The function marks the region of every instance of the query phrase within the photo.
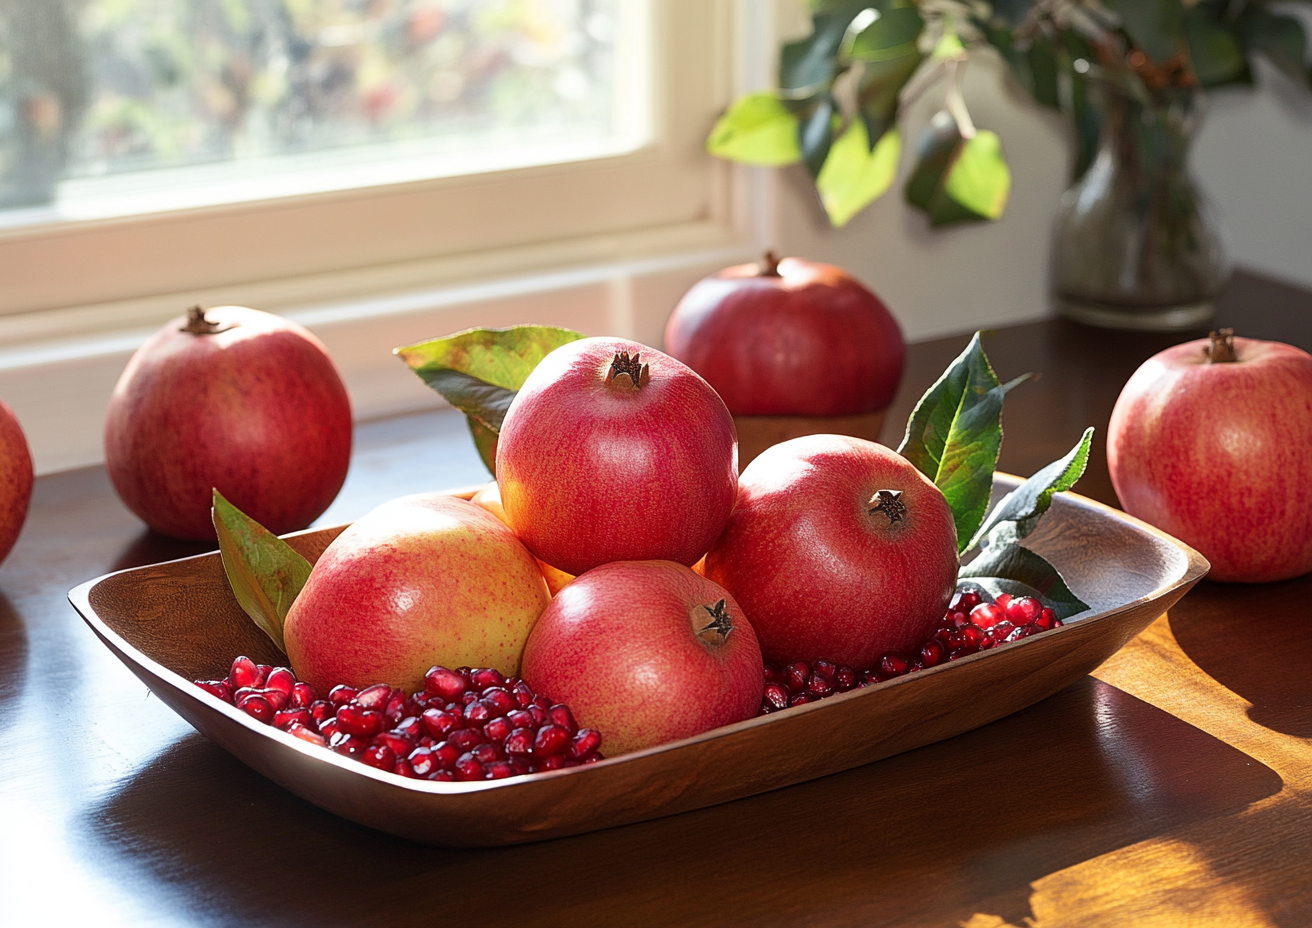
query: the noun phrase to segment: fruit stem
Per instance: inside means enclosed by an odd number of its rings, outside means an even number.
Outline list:
[[[607,386],[614,384],[622,388],[627,385],[616,381],[621,375],[628,379],[627,388],[636,390],[647,385],[650,380],[649,365],[640,362],[640,353],[634,353],[631,357],[626,350],[615,354],[605,380]]]
[[[900,522],[907,511],[907,506],[900,500],[901,490],[881,489],[873,495],[868,504],[870,515],[880,511],[887,516],[890,524]]]
[[[205,319],[205,311],[200,305],[194,305],[187,310],[187,319],[186,324],[178,330],[196,335],[210,335],[227,330],[233,326],[223,326],[219,323]]]
[[[758,269],[757,276],[770,277],[781,277],[778,268],[780,261],[779,257],[771,250],[767,250],[758,265]]]
[[[722,598],[713,606],[704,604],[701,608],[708,612],[712,621],[699,631],[699,637],[705,638],[708,632],[718,637],[720,642],[725,641],[734,629],[732,619],[727,610],[727,601]]]
[[[1213,331],[1209,333],[1210,345],[1204,348],[1205,354],[1210,363],[1225,363],[1237,361],[1233,340],[1234,328],[1224,328],[1217,331]]]

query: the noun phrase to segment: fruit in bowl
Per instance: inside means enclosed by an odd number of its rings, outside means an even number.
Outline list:
[[[760,263],[728,267],[696,283],[680,301],[666,325],[665,350],[701,374],[723,398],[738,426],[743,467],[765,448],[785,439],[818,432],[843,433],[875,440],[902,375],[906,346],[898,323],[878,297],[840,267],[796,258],[777,259],[769,252]]]
[[[1146,361],[1128,380],[1114,407],[1108,431],[1108,463],[1113,485],[1125,510],[1193,546],[1211,562],[1211,580],[1258,583],[1292,578],[1312,571],[1312,355],[1290,345],[1235,336],[1224,330],[1165,350]]]
[[[586,338],[555,349],[534,368],[507,408],[496,444],[496,479],[507,522],[538,558],[573,576],[611,561],[663,559],[690,565],[699,559],[723,529],[737,494],[737,444],[733,421],[725,405],[708,383],[681,362],[632,341],[613,338]]]
[[[348,394],[322,343],[304,328],[280,317],[244,307],[224,306],[203,310],[199,306],[166,324],[133,355],[112,393],[105,423],[104,442],[107,472],[122,502],[156,532],[180,538],[212,540],[211,499],[214,487],[276,534],[305,528],[330,505],[343,484],[350,461],[353,419]]]
[[[525,647],[522,674],[527,684],[570,705],[581,723],[605,732],[609,755],[624,754],[754,717],[760,708],[764,683],[763,658],[751,625],[731,594],[683,565],[667,561],[611,562],[580,575],[557,595],[536,624]]]
[[[499,520],[508,525],[498,486],[493,480],[473,494],[471,501],[495,515]],[[539,565],[550,592],[553,596],[575,577],[568,574],[539,559]]]
[[[766,450],[742,472],[738,504],[723,534],[706,556],[703,573],[733,594],[751,619],[766,660],[782,662],[825,659],[860,669],[871,667],[884,652],[910,652],[929,636],[935,622],[943,617],[957,583],[957,534],[952,512],[941,491],[902,456],[879,444],[848,436],[814,435],[789,440]]]
[[[514,534],[490,513],[467,500],[436,494],[422,494],[386,502],[349,526],[323,552],[291,606],[282,629],[288,657],[298,677],[323,691],[338,683],[362,686],[381,682],[413,692],[423,688],[425,671],[433,665],[490,667],[510,676],[518,672],[525,639],[551,597],[536,561]]]

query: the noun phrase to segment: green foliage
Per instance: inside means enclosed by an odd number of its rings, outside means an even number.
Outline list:
[[[833,147],[822,168],[816,184],[822,202],[834,226],[841,227],[861,209],[884,193],[894,180],[901,149],[901,137],[897,130],[886,132],[871,151],[868,145],[865,123],[855,119]]]
[[[859,165],[852,150],[853,124],[863,123],[866,144],[873,153],[896,127],[905,106],[935,83],[944,83],[945,108],[918,140],[904,190],[907,201],[925,213],[932,226],[999,218],[1005,209],[1011,177],[996,134],[975,129],[956,82],[959,68],[982,48],[998,53],[1033,100],[1068,117],[1073,144],[1072,179],[1078,179],[1094,161],[1103,127],[1096,95],[1103,89],[1128,95],[1148,106],[1205,88],[1253,83],[1252,58],[1263,56],[1299,85],[1309,87],[1306,35],[1299,19],[1275,12],[1279,0],[1005,0],[974,4],[937,0],[810,0],[813,33],[781,47],[778,95],[756,94],[737,102],[715,127],[707,147],[715,155],[752,164],[784,165],[800,159],[811,174],[832,224],[842,226],[892,184],[881,184],[885,165]],[[847,73],[854,72],[855,95],[834,89]]]
[[[230,503],[215,489],[213,493],[213,520],[219,542],[223,567],[237,601],[254,622],[271,640],[280,651],[286,652],[283,636],[283,625],[290,607],[308,579],[312,568],[310,563],[286,543]]]
[[[495,472],[495,439],[509,405],[529,374],[546,355],[560,346],[584,337],[581,333],[558,327],[531,325],[520,325],[507,328],[475,328],[413,345],[396,348],[394,352],[427,384],[468,417],[472,437],[489,472]]]

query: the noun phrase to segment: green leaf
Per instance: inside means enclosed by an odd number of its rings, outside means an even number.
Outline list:
[[[1308,77],[1304,70],[1307,40],[1302,24],[1294,17],[1272,14],[1258,7],[1250,6],[1242,13],[1241,24],[1250,49],[1261,52],[1278,68],[1293,80],[1304,86],[1308,86]]]
[[[1090,453],[1093,428],[1087,428],[1080,440],[1065,456],[1041,469],[1001,500],[978,530],[964,550],[970,550],[989,536],[990,547],[1019,540],[1030,533],[1050,506],[1054,495],[1072,488],[1084,473]]]
[[[1060,109],[1060,101],[1058,80],[1059,68],[1058,50],[1050,44],[1040,39],[1035,39],[1026,53],[1030,82],[1028,88],[1035,101],[1041,105],[1053,109]]]
[[[286,653],[283,636],[283,625],[289,609],[311,574],[311,564],[285,542],[231,504],[215,489],[213,493],[212,517],[219,543],[223,567],[237,601],[254,622],[273,642],[280,651]]]
[[[865,124],[859,120],[853,120],[838,141],[833,145],[815,184],[833,227],[842,227],[858,212],[885,192],[894,180],[901,149],[900,133],[895,129],[884,134],[872,151],[868,148]]]
[[[1212,87],[1234,83],[1252,83],[1252,78],[1244,52],[1234,34],[1219,21],[1208,6],[1199,4],[1185,11],[1183,22],[1183,32],[1195,76],[1203,87]]]
[[[1035,595],[1062,620],[1086,610],[1090,607],[1074,594],[1056,569],[1036,552],[1015,543],[987,548],[969,564],[961,567],[959,579],[969,579],[988,590],[994,595],[1004,592],[1014,595]]]
[[[394,349],[395,353],[427,384],[468,417],[475,444],[490,472],[494,472],[495,438],[510,402],[527,377],[543,358],[558,347],[584,337],[581,333],[558,327],[531,325],[520,325],[507,328],[473,328],[448,336]]]
[[[917,43],[925,22],[915,6],[890,6],[885,7],[874,21],[855,36],[847,53],[852,59],[875,63],[904,58],[913,54],[919,59]]]
[[[916,166],[907,182],[905,193],[908,202],[926,212],[934,227],[954,222],[998,219],[1004,211],[1010,187],[1010,171],[1001,153],[1000,142],[995,133],[983,129],[969,139],[964,138],[951,114],[944,110],[934,116],[919,140]]]
[[[795,163],[802,158],[798,140],[798,120],[787,105],[774,92],[765,91],[746,95],[734,102],[726,113],[717,120],[706,142],[707,151],[713,155],[747,164],[765,166],[781,166]]]
[[[1002,440],[1001,413],[1004,394],[1034,375],[1028,373],[1006,384],[1000,384],[985,355],[978,331],[968,346],[918,402],[909,419],[906,433],[898,451],[942,490],[955,518],[959,551],[963,551],[983,521],[991,495],[992,480]]]
[[[798,141],[804,163],[813,178],[818,177],[828,155],[833,141],[836,118],[836,102],[832,96],[825,94],[812,102],[799,118]]]
[[[812,97],[829,89],[840,70],[838,54],[849,25],[867,4],[840,4],[836,10],[817,12],[813,17],[813,32],[809,37],[783,44],[780,54],[779,80],[781,89],[789,96],[799,98]]]
[[[1105,0],[1107,6],[1119,15],[1130,38],[1149,58],[1159,63],[1165,62],[1180,52],[1183,38],[1183,4],[1178,0]]]
[[[866,65],[858,87],[857,98],[858,111],[865,124],[868,147],[873,148],[888,130],[895,126],[899,105],[899,93],[919,67],[923,57],[914,49],[904,56]]]

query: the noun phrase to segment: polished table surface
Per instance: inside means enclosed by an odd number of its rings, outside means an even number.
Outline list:
[[[1091,676],[1025,711],[964,735],[848,772],[694,813],[540,844],[489,850],[448,850],[412,844],[331,816],[249,770],[165,708],[90,632],[64,598],[70,587],[105,572],[208,550],[152,535],[117,501],[101,468],[41,477],[24,533],[0,573],[0,926],[74,925],[617,925],[699,925],[1186,926],[1312,926],[1312,576],[1262,587],[1203,583]],[[1001,469],[1026,476],[1071,448],[1086,424],[1103,433],[1120,386],[1145,357],[1185,336],[1113,333],[1052,320],[1002,329],[985,346],[1003,380],[1032,369],[1044,375],[1008,396]],[[347,522],[390,496],[486,480],[457,414],[437,412],[361,424],[347,487],[319,524]],[[1223,300],[1219,321],[1247,334],[1312,347],[1312,295],[1240,274]],[[895,446],[912,403],[965,344],[964,336],[915,345],[883,440]],[[1100,439],[1080,492],[1115,505]]]

